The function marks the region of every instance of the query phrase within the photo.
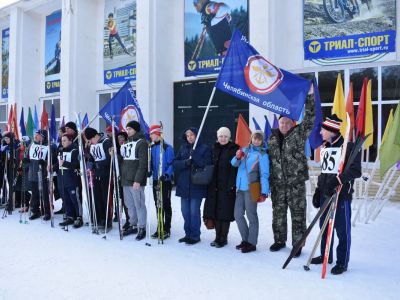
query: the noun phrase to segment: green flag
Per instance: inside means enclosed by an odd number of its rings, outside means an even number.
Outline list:
[[[380,175],[382,179],[387,171],[400,159],[400,101],[397,106],[392,125],[388,130],[386,138],[384,142],[381,146],[379,150],[380,160]]]
[[[31,109],[29,106],[28,118],[27,119],[26,132],[27,136],[28,136],[32,139],[33,139],[34,133],[34,124]]]

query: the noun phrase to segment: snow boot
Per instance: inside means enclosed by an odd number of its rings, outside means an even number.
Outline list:
[[[82,217],[77,217],[77,218],[74,223],[73,226],[75,228],[79,228],[83,226],[83,224]]]
[[[256,251],[256,246],[252,244],[248,243],[247,242],[247,246],[246,244],[241,250],[242,253],[249,253],[255,251]]]
[[[286,247],[286,245],[287,244],[283,243],[276,242],[270,246],[270,250],[271,252],[275,252],[280,250]]]
[[[64,221],[59,223],[59,226],[65,226],[72,225],[74,224],[74,220],[72,218],[68,218]]]
[[[312,264],[322,264],[324,259],[324,256],[320,255],[320,256],[312,258],[311,263]],[[332,264],[333,260],[331,256],[328,260],[328,263],[331,264]]]
[[[139,228],[138,235],[137,233],[136,240],[139,241],[145,238],[146,236],[146,232],[145,228]]]
[[[127,236],[129,235],[138,233],[138,230],[136,226],[130,226],[125,230],[123,232],[123,236]]]
[[[339,275],[346,271],[347,271],[347,267],[344,266],[339,264],[336,264],[331,270],[331,274],[335,275]]]

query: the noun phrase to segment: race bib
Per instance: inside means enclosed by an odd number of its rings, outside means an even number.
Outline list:
[[[138,158],[137,159],[135,155],[136,151],[135,152],[137,143],[140,141],[140,140],[136,141],[134,141],[126,143],[125,144],[121,146],[121,156],[122,156],[124,160],[137,160]]]
[[[338,174],[342,149],[341,147],[337,148],[325,148],[321,150],[321,154],[320,158],[321,164],[321,173],[334,174]]]
[[[48,148],[47,146],[33,144],[30,148],[29,154],[29,158],[32,160],[46,160],[47,156]]]
[[[72,156],[72,151],[70,152],[62,152],[62,156],[63,160],[67,162],[71,162]]]
[[[103,144],[101,143],[97,143],[99,144],[91,145],[90,152],[90,153],[93,157],[95,161],[102,161],[106,159],[106,155],[103,148]]]

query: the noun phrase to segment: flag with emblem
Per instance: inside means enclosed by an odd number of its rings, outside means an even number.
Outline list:
[[[249,43],[246,38],[237,29],[232,37],[230,45],[216,83],[216,88],[231,95],[249,103],[263,108],[280,115],[288,117],[294,120],[298,120],[305,102],[306,97],[310,88],[311,81],[286,71],[275,66],[258,53]]]

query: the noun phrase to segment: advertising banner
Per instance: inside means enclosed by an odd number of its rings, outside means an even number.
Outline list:
[[[54,93],[60,91],[60,77],[61,55],[61,11],[59,10],[46,17],[45,47],[45,93]]]
[[[3,99],[7,99],[8,97],[8,90],[9,70],[9,28],[5,28],[7,29],[2,30],[2,67],[1,94],[1,98]]]

